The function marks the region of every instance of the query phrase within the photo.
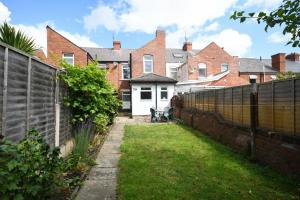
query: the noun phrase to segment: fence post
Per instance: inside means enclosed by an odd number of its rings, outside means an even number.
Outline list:
[[[292,88],[291,93],[292,91],[292,96],[291,101],[292,99],[291,105],[292,115],[292,119],[293,135],[296,135],[296,119],[295,114],[296,116],[295,107],[295,78],[294,78],[290,81],[292,81]]]
[[[244,93],[243,90],[244,90],[242,86],[241,88],[241,108],[242,106],[241,113],[242,119],[241,120],[243,126],[244,124],[244,120],[243,117],[244,118],[243,114],[244,102],[243,97]]]
[[[7,98],[7,86],[8,70],[8,49],[6,46],[5,50],[4,63],[3,81],[3,96],[2,119],[2,135],[5,136],[6,134],[6,114]]]
[[[27,100],[26,104],[27,102],[26,113],[26,132],[30,131],[29,130],[30,124],[30,102],[31,86],[31,73],[32,65],[32,61],[31,57],[29,57],[28,62],[27,79]]]
[[[58,70],[56,70],[55,75],[55,145],[57,148],[60,144],[59,145],[60,133],[60,112],[59,95],[59,83],[58,74]]]
[[[256,137],[257,121],[258,117],[257,116],[257,102],[257,87],[256,80],[254,77],[252,80],[250,76],[250,82],[252,86],[250,96],[250,111],[251,129],[251,158],[254,159],[255,157],[255,147],[256,149],[255,141]]]
[[[274,86],[274,81],[272,81],[272,131],[275,131],[275,122],[274,109],[275,109],[274,106],[274,95],[275,91]]]
[[[231,88],[231,105],[232,117],[231,115],[232,119],[232,124],[234,124],[234,118],[233,114],[234,116],[233,107],[233,88]]]

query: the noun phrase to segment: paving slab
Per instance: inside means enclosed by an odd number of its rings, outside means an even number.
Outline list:
[[[139,123],[141,120],[130,119],[127,117],[117,117],[115,123],[112,127],[96,159],[96,164],[91,170],[88,176],[78,194],[75,200],[114,200],[118,197],[116,193],[117,183],[118,163],[121,155],[120,152],[120,148],[122,141],[124,133],[124,124],[132,124]]]

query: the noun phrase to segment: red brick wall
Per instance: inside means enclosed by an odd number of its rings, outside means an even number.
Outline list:
[[[107,63],[108,69],[107,77],[110,82],[115,88],[117,92],[121,95],[120,92],[121,90],[125,90],[125,89],[129,90],[130,88],[129,84],[129,80],[122,80],[122,65],[121,63],[117,64],[117,66],[114,65],[113,62],[109,62]]]
[[[207,68],[207,76],[214,75],[221,72],[221,64],[225,63],[229,64],[229,69],[230,73],[224,77],[219,80],[212,83],[211,85],[216,86],[234,86],[248,84],[249,81],[245,81],[245,79],[239,77],[239,69],[238,58],[230,55],[215,43],[213,42],[212,42],[193,57],[189,57],[188,60],[189,65],[193,67],[194,68],[194,72],[193,73],[189,73],[189,80],[198,80],[198,64],[201,63],[205,63]]]
[[[50,64],[59,66],[59,64],[62,58],[62,54],[65,53],[73,53],[74,55],[74,61],[75,65],[86,66],[88,62],[88,54],[82,49],[61,35],[54,30],[47,26],[47,55],[48,61]]]
[[[158,31],[156,35],[156,38],[149,42],[145,45],[132,53],[132,61],[131,59],[132,65],[131,64],[132,74],[132,78],[134,78],[143,75],[143,56],[147,54],[152,55],[153,57],[153,73],[161,75],[166,76],[166,70],[165,49],[165,32],[163,31]]]
[[[271,76],[273,75],[277,75],[275,74],[266,74],[265,77],[265,79],[263,73],[240,73],[239,77],[243,79],[245,82],[245,84],[249,84],[249,76],[252,75],[256,75],[257,77],[257,83],[261,83],[265,82],[272,81],[272,80]]]
[[[270,166],[274,169],[286,174],[298,177],[300,177],[300,141],[293,138],[283,137],[279,135],[269,135],[268,133],[262,132],[258,132],[255,140],[256,146],[255,152],[257,161]],[[177,108],[177,114],[180,114],[179,118],[187,125],[191,126],[205,134],[209,135],[211,138],[229,146],[239,152],[250,155],[250,141],[251,139],[249,130],[234,126],[221,121],[214,114],[202,112],[193,112],[190,110]]]

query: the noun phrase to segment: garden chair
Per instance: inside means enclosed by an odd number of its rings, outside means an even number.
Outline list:
[[[173,109],[168,107],[167,107],[164,109],[163,116],[166,120],[167,121],[171,120],[172,118],[173,113]]]
[[[151,116],[151,122],[158,122],[159,121],[159,117],[158,113],[154,108],[150,108]]]

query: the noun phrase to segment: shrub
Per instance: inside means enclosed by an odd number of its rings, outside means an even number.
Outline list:
[[[293,78],[300,78],[300,73],[298,72],[293,72],[289,71],[287,72],[281,72],[276,75],[276,79],[279,80],[283,80]]]
[[[62,66],[65,68],[66,72],[61,74],[61,78],[69,87],[69,95],[65,99],[66,105],[70,107],[72,111],[73,115],[72,123],[76,124],[81,123],[85,121],[90,118],[97,126],[98,130],[104,130],[104,127],[106,127],[107,123],[112,123],[114,118],[117,114],[117,111],[120,105],[120,103],[117,98],[116,93],[112,85],[108,81],[106,77],[106,70],[98,68],[96,63],[92,63],[85,67],[75,66],[71,66],[64,62],[62,62]]]
[[[0,143],[0,193],[1,199],[44,199],[49,196],[54,189],[60,184],[59,179],[60,181],[59,175],[61,171],[62,160],[59,156],[59,148],[50,149],[49,145],[45,142],[40,134],[36,130],[31,130],[25,138],[17,144],[13,144],[3,139]]]

